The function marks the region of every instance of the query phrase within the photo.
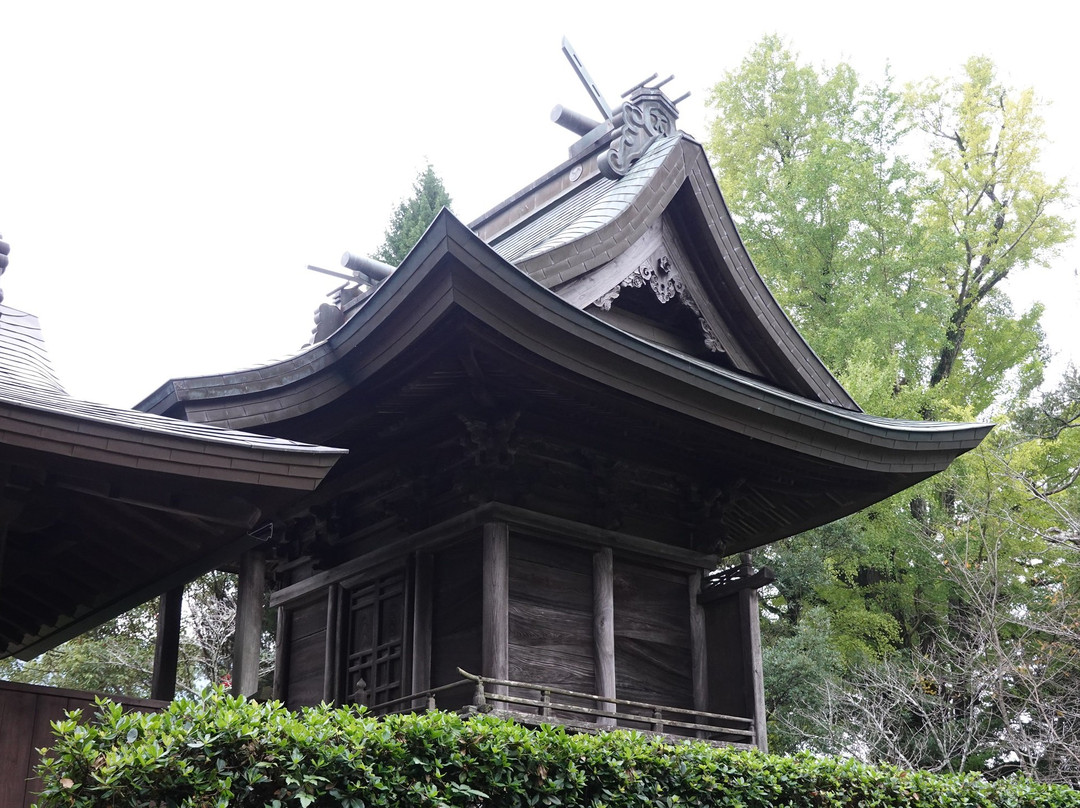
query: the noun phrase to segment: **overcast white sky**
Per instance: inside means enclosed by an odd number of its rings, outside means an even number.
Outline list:
[[[669,94],[694,93],[681,107],[680,128],[703,139],[707,135],[706,89],[738,64],[762,34],[777,32],[813,62],[851,61],[865,76],[879,76],[887,59],[901,82],[950,73],[975,52],[992,56],[1012,85],[1033,87],[1052,104],[1045,116],[1053,140],[1044,164],[1051,175],[1079,178],[1076,35],[1080,13],[1067,3],[820,2],[722,3],[381,3],[377,10],[357,2],[45,2],[6,0],[0,6],[0,232],[12,246],[11,265],[1,282],[7,304],[39,315],[56,365],[71,394],[128,407],[171,377],[234,370],[287,354],[308,340],[313,311],[336,282],[303,269],[309,263],[337,269],[342,251],[370,252],[378,246],[392,206],[406,195],[427,157],[447,184],[458,216],[467,222],[563,160],[573,136],[548,121],[556,103],[595,113],[559,49],[562,34],[568,36],[609,101],[653,72],[675,75]],[[1079,356],[1080,249],[1069,245],[1053,269],[1012,287],[1023,303],[1043,298],[1053,349]]]

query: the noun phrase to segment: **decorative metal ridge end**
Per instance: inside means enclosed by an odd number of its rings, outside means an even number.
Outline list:
[[[313,345],[326,339],[345,323],[346,317],[345,310],[365,299],[387,278],[395,271],[396,267],[369,257],[353,254],[347,251],[342,256],[340,264],[350,272],[346,273],[310,265],[306,269],[339,278],[347,282],[331,293],[331,302],[321,304],[314,314],[314,326],[311,339],[306,345]]]
[[[675,104],[657,87],[650,88],[641,86],[635,89],[629,100],[622,104],[622,126],[609,148],[598,156],[598,168],[604,177],[614,180],[624,176],[656,140],[674,133],[678,113]]]
[[[560,105],[555,107],[551,116],[553,121],[582,137],[570,148],[571,159],[600,146],[611,144],[598,158],[598,168],[603,177],[614,180],[626,175],[631,167],[657,139],[673,134],[678,116],[677,104],[689,96],[689,92],[672,101],[660,89],[675,77],[670,76],[655,84],[647,86],[658,77],[655,73],[622,94],[624,101],[619,111],[613,111],[568,40],[564,36],[561,48],[604,120],[597,121]]]

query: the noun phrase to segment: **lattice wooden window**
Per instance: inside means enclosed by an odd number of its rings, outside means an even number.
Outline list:
[[[404,651],[406,636],[406,576],[404,570],[398,570],[353,588],[348,595],[348,615],[346,669],[346,699],[352,702],[372,706],[403,696],[405,662]]]

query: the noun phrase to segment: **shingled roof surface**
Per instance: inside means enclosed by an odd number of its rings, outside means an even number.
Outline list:
[[[314,445],[204,424],[197,424],[144,412],[109,406],[74,398],[64,390],[49,360],[38,321],[33,315],[0,304],[0,404],[38,413],[41,417],[54,416],[66,418],[78,424],[71,430],[73,434],[93,434],[92,424],[124,430],[132,444],[143,444],[164,439],[177,448],[206,455],[206,450],[194,447],[199,444],[209,444],[257,451],[261,458],[269,458],[280,452],[284,455],[325,456],[330,463],[345,450]],[[10,428],[0,432],[0,444],[44,447],[49,437],[41,433],[17,431]],[[114,451],[113,462],[120,464],[136,463],[119,449],[114,438],[112,444]],[[70,434],[54,448],[67,455],[77,451],[70,447]],[[287,487],[308,486],[298,478],[295,484],[283,481]],[[179,473],[181,465],[168,467]],[[304,463],[298,456],[289,462]],[[33,420],[38,416],[28,416],[25,421]],[[316,465],[329,465],[319,460]]]
[[[611,222],[630,207],[647,185],[653,174],[679,142],[682,136],[676,135],[661,139],[651,147],[647,154],[633,166],[626,176],[616,180],[599,176],[580,191],[561,198],[558,202],[518,223],[511,231],[498,235],[489,241],[490,246],[507,261],[517,264],[592,233]]]

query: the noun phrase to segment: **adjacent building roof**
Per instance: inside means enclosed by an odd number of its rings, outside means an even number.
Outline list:
[[[95,404],[68,396],[51,366],[37,320],[24,312],[0,305],[0,529],[0,655],[32,656],[227,560],[257,541],[249,535],[290,503],[317,486],[343,451]]]

